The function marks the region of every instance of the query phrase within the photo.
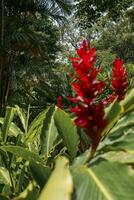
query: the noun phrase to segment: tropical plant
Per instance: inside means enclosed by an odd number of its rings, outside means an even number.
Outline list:
[[[94,66],[95,58],[95,49],[88,49],[88,44],[85,40],[77,52],[79,56],[75,58],[71,58],[75,71],[73,78],[74,96],[68,98],[78,106],[70,110],[76,113],[76,118],[71,114],[69,114],[58,107],[53,105],[44,110],[32,120],[30,106],[27,112],[17,106],[7,108],[5,116],[0,118],[1,127],[0,136],[0,198],[8,200],[9,199],[20,200],[24,199],[29,200],[54,200],[55,198],[59,200],[96,200],[100,199],[109,200],[133,200],[134,196],[133,192],[134,188],[134,169],[133,171],[134,158],[133,154],[134,150],[133,132],[134,128],[133,117],[134,119],[134,88],[126,93],[126,70],[122,65],[122,61],[118,58],[114,63],[112,84],[113,94],[103,101],[97,97],[102,91],[103,81],[97,81],[97,77],[98,69]],[[94,112],[86,112],[86,109],[91,110],[94,106]],[[87,88],[90,87],[90,95],[87,96]],[[118,87],[123,87],[121,92]],[[107,106],[104,105],[107,99]]]

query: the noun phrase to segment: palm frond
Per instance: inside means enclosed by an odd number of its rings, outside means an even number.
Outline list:
[[[42,15],[53,18],[53,19],[58,21],[59,22],[63,22],[63,21],[67,15],[70,15],[72,11],[73,5],[71,0],[12,0],[12,4],[9,0],[5,0],[7,1],[7,4],[6,5],[10,7],[9,10],[12,6],[12,10],[14,10],[14,14],[16,13],[25,12],[29,12],[35,14],[36,12],[41,14]]]
[[[73,7],[73,4],[71,0],[55,0],[57,5],[59,6],[59,9],[60,7],[62,11],[66,16],[66,14],[70,15],[72,11]]]
[[[35,33],[37,32],[32,31],[29,29],[21,29],[14,31],[11,38],[11,42],[15,48],[16,50],[18,47],[18,50],[25,49],[26,47],[27,51],[29,49],[30,51],[34,48],[36,51],[37,52],[40,54],[42,53],[42,50],[43,48],[38,38],[38,34]]]

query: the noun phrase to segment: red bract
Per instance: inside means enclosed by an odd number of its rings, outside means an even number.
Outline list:
[[[106,125],[107,123],[105,119],[104,118],[104,108],[102,103],[97,101],[97,100],[99,96],[102,92],[105,86],[105,82],[103,81],[99,81],[97,80],[97,76],[100,70],[94,66],[94,64],[96,57],[96,49],[94,48],[89,48],[88,46],[88,42],[84,39],[83,42],[81,46],[76,50],[78,57],[74,58],[70,58],[71,61],[74,68],[75,73],[75,77],[72,83],[72,88],[75,92],[75,94],[73,98],[69,97],[68,99],[74,103],[76,103],[76,106],[71,108],[71,112],[75,113],[76,116],[75,123],[78,126],[85,129],[87,134],[90,136],[94,144],[98,142],[99,141],[101,136],[100,134],[103,129]]]
[[[113,96],[117,97],[118,101],[122,101],[120,100],[124,99],[126,92],[128,84],[128,80],[126,70],[123,66],[123,62],[122,60],[118,58],[118,59],[115,60],[113,64],[114,64],[113,73],[112,85],[114,93]]]
[[[62,98],[63,97],[59,96],[57,98],[57,107],[61,108],[62,110],[63,107]]]
[[[117,58],[113,63],[114,67],[113,68],[112,83],[112,87],[111,88],[113,93],[109,95],[106,99],[102,100],[103,104],[106,105],[107,105],[112,102],[117,98],[117,100],[118,102],[124,99],[127,89],[128,83],[127,73],[125,68],[123,66],[123,61],[119,58]]]

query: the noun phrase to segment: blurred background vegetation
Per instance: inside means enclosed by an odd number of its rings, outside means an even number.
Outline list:
[[[112,67],[112,63],[115,57],[119,57],[123,59],[127,68],[130,83],[128,87],[133,88],[134,86],[134,7],[133,1],[129,0],[116,1],[96,0],[98,1],[80,0],[75,1],[67,0],[52,0],[48,1],[44,0],[11,0],[1,0],[0,9],[0,93],[0,108],[2,113],[7,105],[18,105],[26,109],[30,105],[36,113],[37,112],[43,109],[48,105],[55,103],[58,96],[62,95],[64,101],[66,96],[70,94],[69,74],[71,71],[71,67],[68,59],[68,55],[73,54],[74,50],[83,37],[87,37],[92,46],[97,47],[97,65],[102,67],[103,71],[100,75],[100,79],[110,78],[110,72]]]

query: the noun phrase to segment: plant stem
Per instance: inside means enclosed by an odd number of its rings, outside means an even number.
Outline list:
[[[91,145],[89,149],[89,153],[88,162],[90,162],[94,156],[94,154],[95,154],[99,144],[101,140],[101,138],[99,138],[97,142],[91,144]]]

